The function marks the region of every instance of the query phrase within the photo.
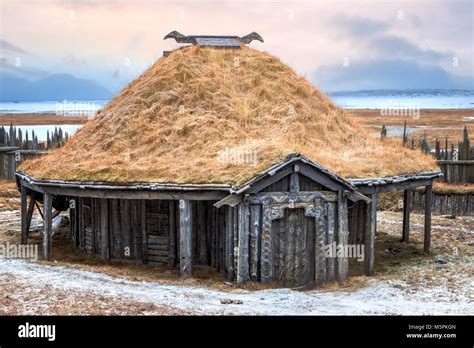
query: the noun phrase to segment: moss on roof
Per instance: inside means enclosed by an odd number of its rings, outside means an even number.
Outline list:
[[[335,105],[318,90],[276,58],[264,53],[245,47],[240,50],[227,50],[192,46],[172,52],[168,57],[163,57],[111,100],[97,116],[89,121],[62,147],[43,157],[25,162],[19,169],[34,178],[87,181],[179,183],[218,183],[241,184],[272,165],[295,153],[300,153],[323,166],[346,178],[382,177],[437,169],[434,160],[430,157],[404,147],[397,141],[389,139],[381,140],[375,138],[355,120]]]

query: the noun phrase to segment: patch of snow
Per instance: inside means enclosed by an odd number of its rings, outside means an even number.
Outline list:
[[[144,281],[134,281],[120,277],[114,277],[101,273],[59,266],[52,266],[15,259],[0,258],[0,276],[8,275],[38,291],[45,285],[60,290],[77,290],[99,295],[106,295],[122,299],[127,299],[167,306],[196,314],[223,315],[391,315],[454,315],[474,313],[474,302],[467,297],[452,295],[446,285],[442,284],[433,288],[427,288],[415,292],[409,285],[402,281],[381,280],[371,279],[367,287],[351,292],[335,291],[331,292],[318,290],[304,291],[296,291],[288,289],[277,289],[254,291],[239,289],[227,292],[206,288],[163,284]],[[474,283],[468,279],[467,287],[472,289]]]

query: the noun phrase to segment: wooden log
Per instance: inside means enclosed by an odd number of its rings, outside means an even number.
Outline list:
[[[250,235],[249,239],[250,243],[250,279],[254,281],[258,281],[259,277],[258,271],[259,255],[259,245],[261,225],[261,205],[250,205]]]
[[[27,212],[28,208],[27,203],[27,189],[25,186],[21,185],[21,244],[27,244],[27,237],[28,233],[27,226],[28,225],[27,220]]]
[[[377,193],[373,193],[370,197],[372,201],[368,206],[367,213],[368,213],[367,222],[365,230],[364,246],[365,248],[364,257],[365,255],[365,274],[369,276],[373,275],[374,271],[374,260],[375,242],[375,238],[377,226]]]
[[[44,221],[43,226],[44,224],[43,239],[43,260],[50,260],[52,253],[52,195],[49,193],[44,193],[43,198],[43,207]]]
[[[249,274],[249,214],[249,205],[245,203],[240,203],[238,207],[238,213],[239,217],[238,224],[238,253],[237,276],[237,283],[243,283],[248,281],[250,277]]]
[[[428,185],[430,186],[426,186],[425,195],[425,201],[424,234],[424,251],[425,255],[430,253],[431,235],[431,214],[432,192],[432,185]]]
[[[411,190],[405,190],[404,192],[403,209],[403,222],[402,241],[404,242],[408,242],[409,240],[410,217],[411,202],[412,192]]]
[[[100,251],[102,260],[109,260],[110,256],[109,251],[109,243],[108,208],[108,204],[107,199],[100,199],[100,225],[101,243],[101,247]]]
[[[345,247],[348,243],[348,228],[347,224],[348,220],[347,207],[347,198],[343,196],[343,192],[339,190],[338,195],[338,246]],[[348,259],[344,255],[341,257],[337,257],[337,274],[336,276],[339,281],[343,281],[347,278],[348,270]]]
[[[189,200],[179,200],[179,222],[180,244],[180,272],[182,277],[192,277],[192,222],[191,205]]]

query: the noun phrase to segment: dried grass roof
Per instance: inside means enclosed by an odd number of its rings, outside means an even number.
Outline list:
[[[245,47],[240,50],[226,50],[193,46],[174,51],[170,56],[161,58],[150,68],[112,99],[96,117],[88,122],[61,148],[46,156],[23,163],[20,170],[35,178],[83,181],[180,183],[226,183],[236,185],[243,183],[267,168],[292,154],[299,153],[346,178],[380,177],[436,169],[434,159],[403,147],[399,141],[376,139],[356,121],[335,105],[320,92],[278,59],[267,54]]]

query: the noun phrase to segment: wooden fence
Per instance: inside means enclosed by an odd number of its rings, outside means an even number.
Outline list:
[[[437,192],[433,189],[432,200],[432,213],[440,215],[448,215],[461,216],[474,215],[474,190],[470,192]],[[411,211],[422,214],[424,211],[424,205],[425,203],[424,190],[413,190],[412,192]]]
[[[471,146],[468,132],[465,126],[462,141],[458,141],[457,147],[453,144],[449,146],[447,136],[442,147],[440,139],[436,138],[434,151],[431,147],[426,137],[422,137],[416,144],[414,137],[409,140],[407,130],[407,125],[405,121],[403,136],[403,144],[412,149],[418,148],[425,153],[433,155],[436,159],[444,176],[437,180],[442,182],[455,184],[464,183],[474,183],[474,146]],[[381,139],[387,136],[386,126],[382,124]]]
[[[48,153],[52,149],[62,146],[68,140],[68,134],[59,127],[55,127],[51,132],[47,131],[47,137],[46,142],[40,142],[33,130],[30,135],[28,131],[23,133],[21,129],[11,125],[5,129],[4,125],[0,127],[0,180],[13,180],[17,166],[23,161],[29,159]]]

